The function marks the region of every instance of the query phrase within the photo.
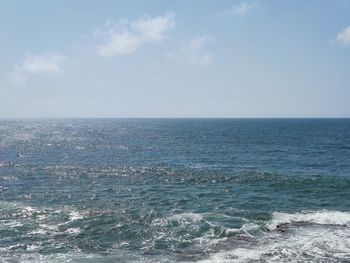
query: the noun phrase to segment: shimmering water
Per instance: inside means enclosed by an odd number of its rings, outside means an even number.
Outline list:
[[[350,119],[123,119],[60,119],[54,120],[0,120],[0,262],[350,262]]]

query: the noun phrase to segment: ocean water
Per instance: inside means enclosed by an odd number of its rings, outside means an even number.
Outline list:
[[[350,119],[62,119],[50,120],[0,120],[0,262],[223,262],[350,262]]]

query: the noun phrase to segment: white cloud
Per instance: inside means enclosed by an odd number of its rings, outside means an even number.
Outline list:
[[[135,36],[126,31],[122,32],[111,35],[109,41],[104,44],[98,46],[98,54],[101,56],[112,56],[124,54],[129,54],[134,53],[137,49],[139,47],[140,43],[139,39]]]
[[[175,26],[175,18],[174,14],[170,13],[169,13],[164,16],[160,16],[152,18],[144,16],[140,18],[135,22],[131,24],[131,27],[137,32],[138,32],[139,37],[145,41],[159,41],[163,39],[164,35],[164,33]]]
[[[109,21],[104,28],[97,31],[97,35],[103,35],[105,38],[105,42],[97,46],[97,52],[100,56],[107,57],[130,54],[136,52],[141,45],[145,43],[155,42],[159,42],[165,37],[165,33],[175,26],[175,15],[172,13],[168,13],[163,16],[152,17],[144,16],[141,17],[135,21],[131,22],[124,20],[119,21],[115,26]]]
[[[239,17],[241,17],[245,16],[249,13],[256,9],[258,5],[256,2],[240,2],[240,3],[234,6],[228,11],[226,13],[227,15],[231,15]]]
[[[195,36],[185,43],[181,49],[177,52],[170,53],[167,57],[172,60],[178,62],[184,62],[195,65],[200,66],[208,66],[212,64],[213,58],[211,54],[203,51],[204,47],[204,46],[209,40],[210,39],[206,36]]]
[[[212,55],[208,53],[203,53],[202,50],[206,42],[208,42],[209,38],[205,36],[196,36],[191,39],[187,48],[185,48],[185,52],[187,49],[188,55],[188,60],[190,63],[202,66],[207,66],[211,64],[212,62]]]
[[[202,46],[210,39],[206,36],[196,36],[192,38],[189,42],[189,48],[192,50],[198,50],[202,48]]]
[[[66,59],[62,56],[57,54],[50,55],[46,54],[42,55],[34,55],[30,54],[32,55],[27,55],[26,59],[22,62],[21,69],[26,72],[33,74],[56,74],[62,72],[61,63]]]
[[[350,26],[349,26],[343,30],[343,31],[338,34],[336,39],[337,39],[338,42],[344,45],[349,46],[350,46]]]
[[[13,82],[17,84],[22,85],[26,84],[27,76],[30,75],[47,75],[58,74],[63,72],[62,63],[67,59],[63,56],[58,54],[44,54],[38,55],[32,54],[28,54],[21,64],[14,66],[12,71],[10,74],[10,78]]]

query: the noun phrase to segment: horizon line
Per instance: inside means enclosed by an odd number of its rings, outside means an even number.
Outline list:
[[[319,116],[315,117],[309,116],[296,116],[298,117],[293,116],[279,117],[194,117],[196,116],[190,117],[136,117],[81,117],[77,116],[57,117],[44,117],[40,116],[42,117],[0,117],[0,120],[34,120],[57,119],[350,119],[350,116],[346,117],[342,116]]]

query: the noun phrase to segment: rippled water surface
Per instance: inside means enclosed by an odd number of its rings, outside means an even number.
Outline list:
[[[138,119],[59,119],[55,120],[0,120],[0,262],[350,262],[350,119]]]

